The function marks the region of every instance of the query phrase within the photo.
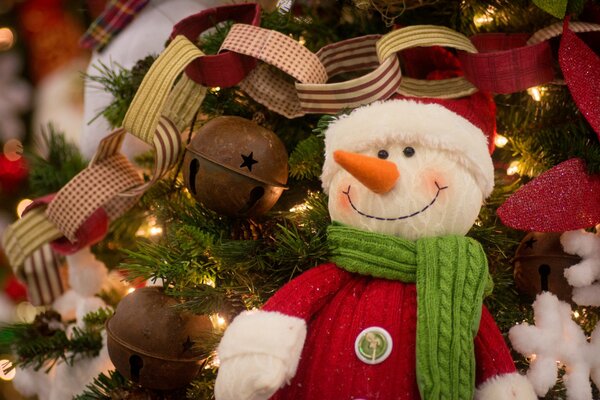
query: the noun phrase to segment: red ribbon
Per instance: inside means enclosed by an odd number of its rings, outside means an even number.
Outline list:
[[[198,84],[209,87],[231,87],[243,80],[246,76],[257,64],[256,59],[242,54],[228,51],[224,51],[217,55],[207,55],[192,62],[185,70],[186,75]],[[176,24],[171,34],[171,39],[178,35],[183,35],[195,44],[201,33],[221,22],[229,20],[259,27],[260,21],[260,5],[252,3],[222,6],[206,10],[186,18]]]
[[[52,249],[59,254],[66,255],[72,254],[84,248],[97,243],[104,238],[108,230],[109,222],[108,213],[102,208],[98,208],[95,212],[90,215],[84,224],[80,227],[76,233],[77,241],[71,242],[65,237],[59,238],[51,243]],[[50,194],[36,199],[24,210],[23,215],[35,208],[42,206],[47,206],[54,198],[56,194]]]
[[[481,90],[494,93],[508,94],[524,90],[528,88],[549,82],[554,78],[553,59],[549,42],[545,41],[531,46],[526,45],[529,34],[506,34],[492,33],[472,36],[471,40],[480,53],[459,52],[458,56],[463,66],[465,77],[472,83]]]

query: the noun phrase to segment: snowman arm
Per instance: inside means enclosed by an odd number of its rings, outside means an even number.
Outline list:
[[[474,342],[475,346],[477,381],[478,386],[496,375],[516,372],[514,363],[507,345],[490,312],[483,305],[479,330]]]
[[[221,363],[215,386],[215,396],[217,400],[266,400],[295,376],[302,352],[307,332],[306,322],[353,276],[331,264],[327,264],[311,269],[282,287],[265,305],[262,310],[247,311],[236,317],[227,330],[218,348],[218,355]]]
[[[485,306],[483,306],[479,330],[475,342],[475,349],[477,368],[477,389],[475,395],[475,400],[533,400],[537,399],[532,386],[527,378],[517,373],[512,357],[504,339],[492,316]]]
[[[290,368],[296,371],[293,365],[297,365],[306,335],[306,323],[312,316],[352,275],[338,268],[333,264],[326,264],[310,270],[283,286],[264,306],[262,310],[253,310],[244,312],[235,318],[227,330],[219,346],[219,357],[222,363],[239,355],[256,354],[263,354],[278,358],[286,362],[290,362]]]
[[[268,311],[277,311],[287,315],[294,316],[307,321],[327,303],[334,294],[338,292],[343,285],[352,278],[352,274],[339,268],[335,264],[329,263],[315,267],[309,270],[285,285],[272,296],[261,309]]]

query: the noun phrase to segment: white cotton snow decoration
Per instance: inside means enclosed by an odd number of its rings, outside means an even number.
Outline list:
[[[526,374],[538,396],[544,396],[556,382],[559,364],[566,365],[564,380],[569,400],[592,400],[592,392],[590,382],[590,376],[596,385],[600,385],[600,330],[597,326],[589,342],[580,326],[571,319],[571,307],[549,292],[544,292],[538,295],[533,305],[535,325],[530,325],[526,323],[512,327],[509,332],[509,338],[515,350],[524,355],[531,358],[530,369]]]
[[[89,383],[102,372],[106,372],[114,368],[108,355],[105,338],[103,338],[103,347],[98,356],[94,357],[78,357],[71,366],[64,362],[57,363],[48,375],[43,370],[37,371],[26,369],[17,371],[15,378],[17,390],[28,397],[37,394],[40,400],[68,400],[81,393]],[[76,319],[76,326],[84,327],[83,317],[87,314],[106,306],[103,300],[96,296],[108,279],[108,272],[106,266],[95,258],[89,247],[88,247],[66,257],[69,267],[69,282],[71,289],[66,292],[54,302],[53,306],[61,315],[64,320]],[[67,331],[67,335],[71,335],[75,325],[70,325]]]
[[[106,339],[104,336],[103,341],[103,348],[98,356],[91,358],[87,357],[76,360],[72,366],[65,363],[60,363],[55,368],[55,376],[49,398],[49,400],[68,400],[72,399],[74,395],[81,394],[89,383],[101,373],[105,373],[114,368],[114,367],[109,357],[106,345]]]
[[[565,276],[570,285],[574,287],[572,299],[579,305],[600,306],[600,235],[582,231],[570,231],[562,234],[561,239],[561,243],[565,252],[578,255],[582,258],[581,262],[572,266],[565,271]]]

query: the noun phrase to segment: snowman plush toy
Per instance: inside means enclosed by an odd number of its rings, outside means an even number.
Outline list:
[[[216,400],[281,399],[306,400],[404,400],[537,399],[528,379],[518,374],[502,335],[482,301],[492,288],[486,257],[480,244],[466,235],[476,219],[484,200],[493,190],[493,167],[487,137],[493,137],[495,124],[489,97],[478,94],[457,100],[403,98],[369,104],[335,120],[326,131],[326,152],[322,178],[324,190],[329,194],[329,209],[333,222],[327,233],[333,262],[313,268],[285,285],[259,310],[244,312],[231,323],[219,346],[220,368],[215,389]]]

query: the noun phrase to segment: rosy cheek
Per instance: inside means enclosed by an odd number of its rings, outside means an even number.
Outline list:
[[[422,175],[422,178],[419,185],[420,192],[427,194],[428,198],[432,198],[436,196],[438,192],[438,187],[441,188],[447,186],[448,180],[444,174],[438,171],[433,170],[424,172]],[[437,200],[443,200],[441,198]]]
[[[334,196],[336,206],[339,211],[346,212],[350,212],[352,209],[348,196],[345,192],[347,192],[348,188],[352,183],[344,179],[336,185],[332,185],[330,191],[330,195]]]
[[[348,196],[344,194],[340,189],[337,194],[337,204],[339,208],[339,210],[348,211],[351,209],[351,205],[349,201]]]

